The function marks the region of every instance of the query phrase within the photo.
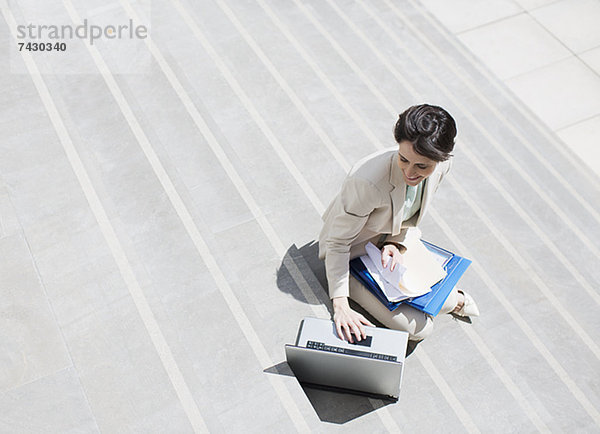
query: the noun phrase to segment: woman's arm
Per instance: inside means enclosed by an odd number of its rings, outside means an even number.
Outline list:
[[[360,178],[348,177],[343,184],[341,192],[335,200],[326,216],[324,227],[320,237],[320,243],[324,244],[325,260],[330,299],[349,295],[349,272],[350,252],[353,244],[363,230],[372,212],[381,205],[380,200],[381,195],[375,186],[368,181]]]
[[[325,224],[327,232],[321,242],[325,242],[325,262],[330,296],[332,300],[334,313],[334,320],[338,334],[342,339],[346,338],[350,342],[354,342],[353,333],[358,341],[366,336],[364,325],[374,326],[365,317],[349,307],[349,266],[351,246],[363,229],[371,213],[378,206],[381,195],[374,185],[365,180],[349,177],[345,181],[340,194],[329,213]]]

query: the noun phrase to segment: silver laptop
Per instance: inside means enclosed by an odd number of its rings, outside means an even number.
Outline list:
[[[353,344],[339,338],[333,322],[329,320],[306,317],[301,323],[295,345],[285,345],[287,362],[300,382],[361,392],[374,395],[398,399],[403,371],[405,355],[409,333],[382,328],[366,327],[367,338]]]

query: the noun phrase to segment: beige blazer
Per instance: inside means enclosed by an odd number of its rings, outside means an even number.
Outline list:
[[[383,234],[388,234],[386,240],[402,243],[408,230],[415,230],[425,214],[434,194],[443,178],[448,172],[451,165],[450,160],[438,163],[434,171],[425,181],[420,210],[406,222],[402,222],[406,188],[401,171],[398,165],[398,148],[394,147],[368,156],[357,163],[348,174],[339,193],[330,204],[323,215],[324,225],[319,236],[319,257],[325,261],[330,297],[349,296],[349,260],[366,253],[364,247],[369,241],[377,244]]]

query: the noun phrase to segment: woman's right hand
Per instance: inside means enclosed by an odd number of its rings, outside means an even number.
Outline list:
[[[356,338],[358,342],[366,338],[366,332],[364,325],[375,327],[371,322],[366,319],[363,315],[350,308],[348,300],[348,297],[337,297],[332,300],[334,313],[333,319],[335,324],[338,335],[341,339],[347,339],[350,343],[354,343],[352,333]]]

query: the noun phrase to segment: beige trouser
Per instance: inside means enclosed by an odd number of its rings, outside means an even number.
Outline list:
[[[352,276],[350,276],[350,298],[360,305],[376,319],[388,328],[409,332],[409,340],[421,340],[430,335],[433,329],[433,318],[432,316],[410,306],[402,303],[396,310],[390,311],[368,290],[358,281]],[[458,301],[458,297],[457,288],[454,288],[440,310],[440,314],[444,314],[448,313],[454,309]]]

